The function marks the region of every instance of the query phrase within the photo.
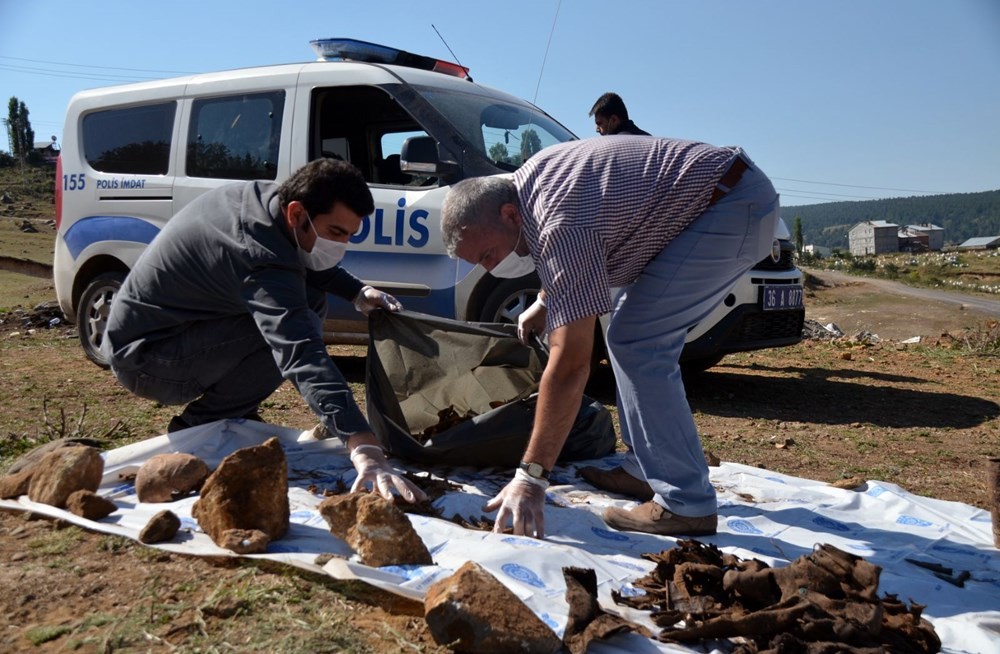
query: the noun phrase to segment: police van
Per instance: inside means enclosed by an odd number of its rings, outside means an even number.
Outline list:
[[[353,236],[343,266],[369,284],[397,296],[407,309],[463,320],[512,322],[536,297],[540,283],[535,273],[516,280],[498,280],[481,268],[447,256],[440,234],[440,208],[450,185],[466,177],[510,173],[539,149],[577,137],[531,103],[473,82],[467,67],[353,39],[324,39],[311,42],[318,61],[233,70],[83,91],[73,96],[68,107],[61,153],[57,164],[54,281],[60,308],[76,325],[86,356],[105,367],[100,347],[112,298],[137,258],[172,216],[205,191],[237,180],[283,180],[299,167],[318,157],[337,157],[357,165],[369,183],[376,207]],[[748,274],[708,319],[691,331],[684,357],[688,364],[704,369],[729,352],[792,344],[800,340],[803,317],[801,274],[794,266],[786,237],[775,241],[775,253]],[[331,296],[324,336],[329,343],[366,343],[368,323],[349,303]]]

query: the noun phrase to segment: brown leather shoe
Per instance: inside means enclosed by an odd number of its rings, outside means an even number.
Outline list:
[[[642,501],[647,501],[653,499],[654,493],[650,485],[644,480],[635,477],[628,473],[620,466],[609,470],[605,470],[591,466],[580,468],[579,474],[584,480],[599,489],[636,498]]]
[[[687,517],[673,514],[656,502],[648,501],[630,510],[612,507],[604,511],[602,518],[613,529],[676,536],[698,536],[715,534],[717,530],[717,513],[699,517]]]

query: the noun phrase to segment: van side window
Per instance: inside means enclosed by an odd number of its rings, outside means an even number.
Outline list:
[[[186,174],[191,177],[199,177],[244,180],[274,180],[276,176],[285,93],[277,90],[273,92],[195,100],[193,104],[187,143]]]
[[[311,141],[314,145],[310,159],[322,156],[346,159],[360,169],[368,183],[397,186],[426,184],[429,178],[404,173],[400,168],[400,151],[405,137],[427,135],[422,126],[387,92],[377,87],[367,86],[346,86],[315,89],[312,98],[313,132]]]
[[[158,104],[100,111],[88,114],[82,119],[82,138],[84,155],[89,165],[97,171],[111,173],[162,175],[168,172],[174,118],[176,111],[176,101]]]

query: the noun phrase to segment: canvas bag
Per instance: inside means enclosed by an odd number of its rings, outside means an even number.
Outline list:
[[[395,313],[377,310],[369,316],[370,341],[366,366],[366,400],[368,420],[381,443],[390,455],[414,462],[482,467],[517,467],[527,445],[533,425],[539,383],[548,355],[540,341],[528,347],[520,343],[513,324],[463,322],[407,311]],[[584,396],[574,425],[558,460],[564,461],[598,458],[614,452],[616,438],[610,413],[601,403]],[[451,425],[442,412],[473,417]]]

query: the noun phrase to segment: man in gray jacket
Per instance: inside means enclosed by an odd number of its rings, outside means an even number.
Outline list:
[[[361,172],[347,162],[321,159],[308,163],[281,184],[257,181],[228,185],[206,193],[174,216],[146,249],[114,298],[102,346],[116,377],[132,393],[168,405],[187,405],[168,427],[169,432],[226,418],[258,418],[258,406],[286,380],[292,381],[328,432],[345,441],[359,474],[355,488],[370,484],[388,499],[394,486],[408,501],[422,499],[423,493],[391,468],[344,378],[326,351],[321,332],[328,292],[353,302],[364,314],[377,308],[400,310],[396,299],[365,284],[339,265],[350,237],[358,230],[362,217],[374,211],[373,199]]]

